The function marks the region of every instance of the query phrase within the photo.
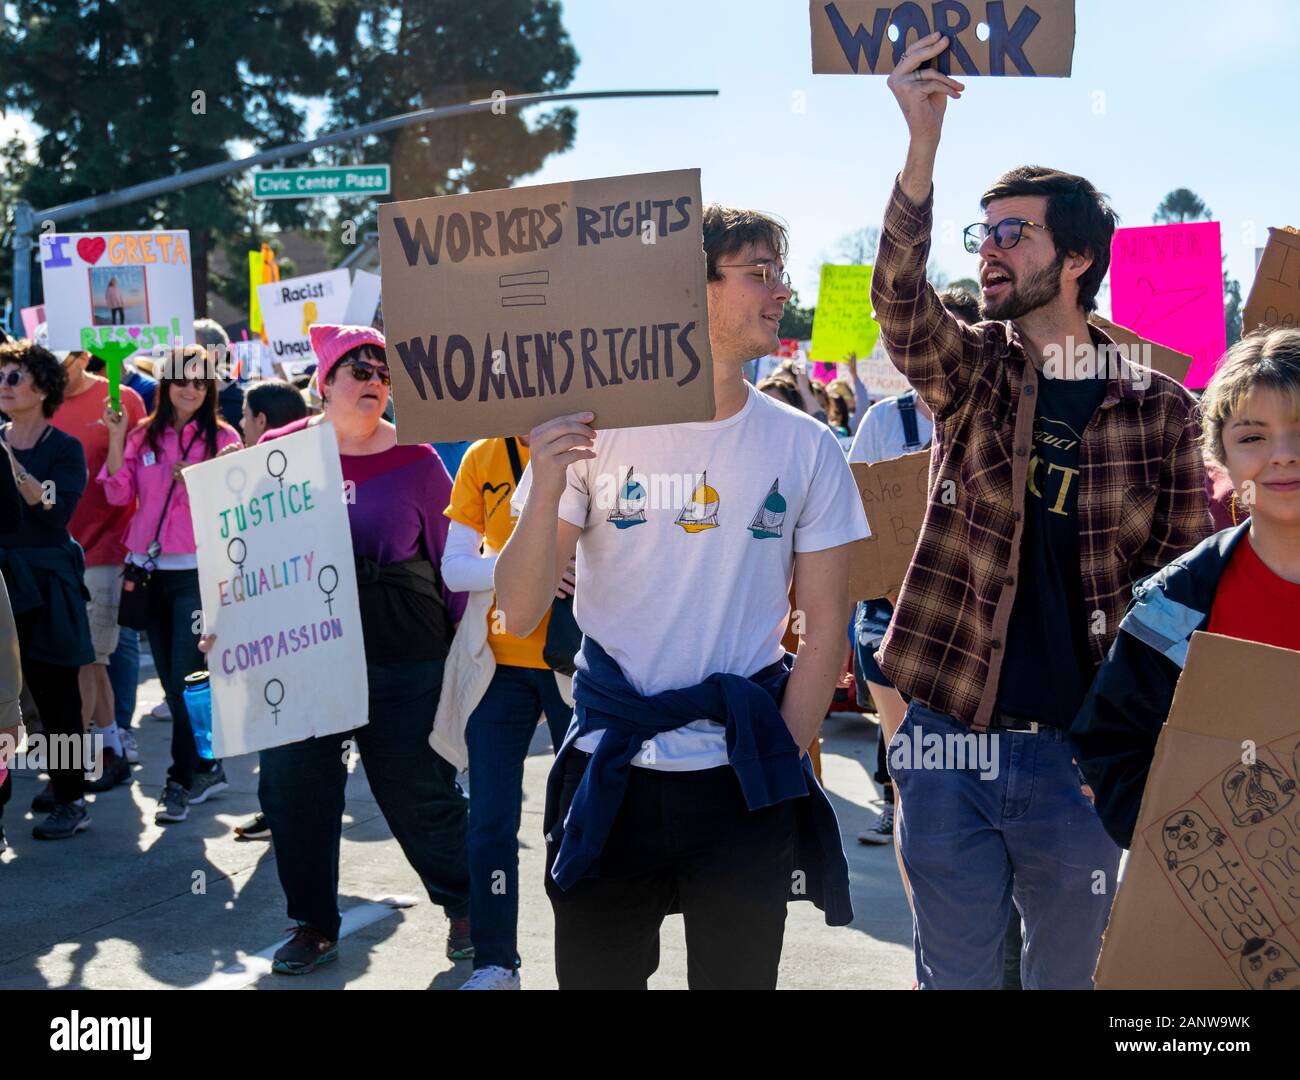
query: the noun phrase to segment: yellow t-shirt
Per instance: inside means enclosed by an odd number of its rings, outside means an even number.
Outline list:
[[[480,533],[491,550],[498,553],[503,549],[515,526],[510,504],[515,484],[505,438],[493,438],[475,441],[466,452],[454,481],[450,504],[444,512],[448,518]],[[548,668],[543,657],[549,613],[531,634],[522,638],[513,634],[492,632],[497,620],[495,605],[488,615],[488,640],[498,664],[538,669]],[[528,448],[517,442],[521,469],[527,465],[529,458]]]

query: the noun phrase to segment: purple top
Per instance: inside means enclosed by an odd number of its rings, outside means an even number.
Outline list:
[[[450,503],[452,481],[439,457],[429,445],[400,445],[374,455],[341,455],[343,478],[355,485],[355,498],[347,504],[354,552],[383,565],[421,556],[428,559],[439,573],[449,522],[442,512]],[[453,623],[460,622],[468,598],[465,593],[449,592],[443,584],[442,591]],[[260,443],[305,429],[307,418],[263,434]]]

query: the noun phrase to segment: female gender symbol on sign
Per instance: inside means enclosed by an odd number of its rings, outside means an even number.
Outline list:
[[[230,561],[236,565],[238,572],[243,573],[243,565],[246,558],[247,551],[245,542],[239,537],[234,537],[229,542],[227,546],[227,554]]]
[[[284,698],[285,689],[283,683],[277,678],[271,678],[264,686],[264,700],[273,710],[273,721],[278,727],[279,706]]]
[[[269,474],[278,480],[281,490],[283,487],[283,476],[287,468],[287,457],[281,450],[275,449],[268,454],[266,461],[266,468]]]
[[[318,588],[325,594],[328,612],[332,615],[332,593],[338,588],[338,576],[336,568],[329,563],[321,567],[317,575]]]

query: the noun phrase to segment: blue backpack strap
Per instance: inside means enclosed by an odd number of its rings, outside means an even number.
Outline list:
[[[922,448],[922,443],[919,436],[919,428],[917,418],[917,394],[912,390],[900,395],[896,398],[896,402],[903,428],[905,445],[908,451],[914,451]]]

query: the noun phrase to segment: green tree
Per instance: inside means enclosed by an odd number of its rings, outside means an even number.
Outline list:
[[[1157,224],[1181,223],[1191,221],[1212,220],[1212,212],[1202,199],[1188,188],[1178,188],[1168,193],[1161,202],[1153,215],[1153,222]],[[1240,283],[1230,277],[1225,267],[1223,274],[1226,342],[1229,347],[1241,337],[1242,313],[1242,299]],[[1226,255],[1222,260],[1226,265]]]
[[[811,339],[815,307],[803,307],[799,305],[799,297],[797,291],[792,289],[790,298],[785,307],[778,331],[780,338],[803,340]]]

